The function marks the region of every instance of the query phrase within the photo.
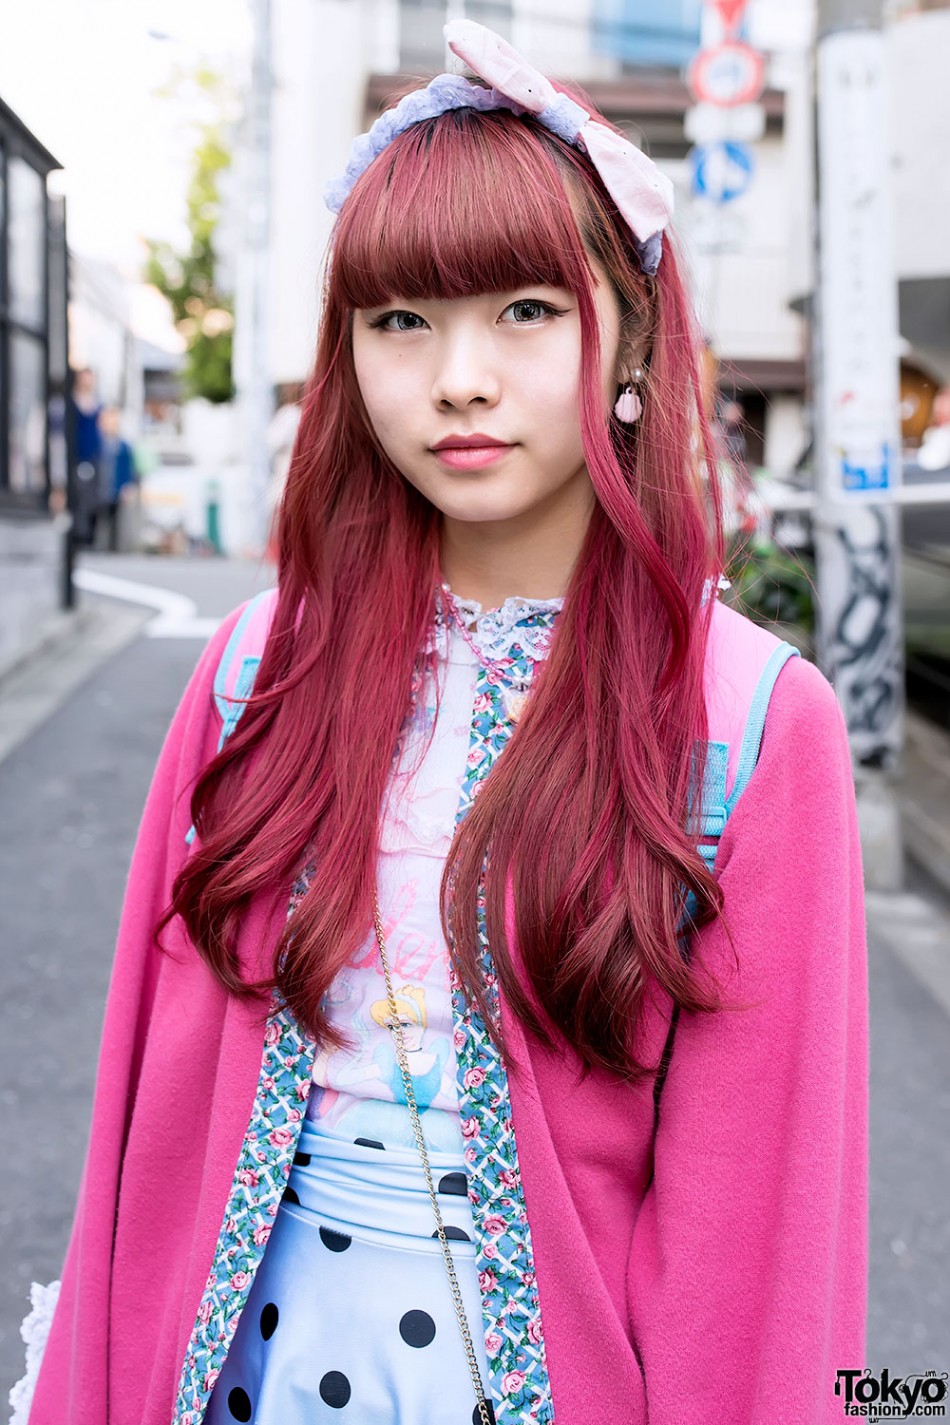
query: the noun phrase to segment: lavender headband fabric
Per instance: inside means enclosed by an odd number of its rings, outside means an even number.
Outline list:
[[[330,211],[338,213],[357,180],[394,138],[416,123],[436,116],[451,109],[472,108],[484,112],[503,108],[519,115],[530,111],[502,91],[474,84],[463,76],[445,72],[435,77],[425,88],[413,91],[376,119],[369,130],[354,139],[344,174],[325,185],[324,201]],[[590,118],[589,113],[567,95],[559,93],[555,101],[536,114],[540,122],[566,142],[576,145],[581,130]],[[642,271],[651,275],[656,272],[662,253],[662,234],[661,230],[641,241],[634,233],[634,241]]]

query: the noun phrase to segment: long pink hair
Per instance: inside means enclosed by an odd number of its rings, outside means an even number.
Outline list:
[[[702,678],[712,599],[703,602],[704,582],[723,568],[721,504],[701,387],[697,334],[669,235],[656,279],[641,274],[629,231],[586,156],[526,115],[460,110],[418,123],[396,138],[359,179],[340,213],[332,238],[317,349],[279,517],[279,598],[253,695],[236,731],[197,781],[191,806],[199,836],[159,927],[179,913],[193,942],[230,992],[250,996],[277,987],[297,1019],[325,1045],[346,1045],[320,1006],[325,992],[371,931],[380,807],[407,709],[413,671],[434,621],[442,516],[390,463],[373,434],[355,378],[351,342],[352,311],[392,300],[448,299],[542,282],[569,288],[578,298],[583,346],[580,409],[586,464],[598,499],[528,708],[457,831],[442,875],[441,925],[460,979],[502,1052],[507,1047],[482,983],[475,902],[483,869],[487,935],[503,996],[531,1033],[568,1041],[583,1061],[633,1081],[656,1070],[635,1055],[638,1012],[650,976],[685,1010],[711,1012],[720,1006],[717,989],[690,961],[677,930],[687,890],[696,896],[695,927],[722,914],[722,893],[698,854],[686,812],[690,783],[701,787],[707,730]],[[627,336],[646,347],[643,417],[635,428],[604,417],[598,330],[587,254],[602,261],[617,292]],[[243,980],[233,951],[239,923],[252,896],[286,897],[293,878],[311,857],[317,873],[275,949],[273,979],[253,986]],[[505,887],[513,879],[518,947],[537,1015],[517,975],[504,929]],[[582,89],[560,85],[589,108]]]

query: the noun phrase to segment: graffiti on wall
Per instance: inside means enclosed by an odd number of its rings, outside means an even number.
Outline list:
[[[868,506],[848,512],[848,517],[826,533],[826,550],[831,557],[823,585],[819,617],[823,627],[823,661],[841,702],[855,754],[864,765],[893,766],[899,754],[903,711],[902,632],[897,560],[898,538],[893,510]]]

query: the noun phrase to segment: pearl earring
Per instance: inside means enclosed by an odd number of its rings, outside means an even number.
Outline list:
[[[640,418],[643,409],[642,400],[632,383],[627,383],[614,405],[614,413],[622,423],[630,424],[634,423]],[[634,382],[639,385],[643,372],[639,367],[634,373]]]

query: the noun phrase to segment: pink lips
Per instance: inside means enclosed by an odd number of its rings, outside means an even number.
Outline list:
[[[465,470],[476,470],[498,461],[514,446],[484,432],[453,433],[444,437],[431,448],[441,463],[450,468]]]
[[[482,447],[474,446],[465,447],[459,446],[448,446],[433,452],[441,463],[456,469],[467,470],[479,469],[497,461],[515,447],[508,445],[491,445]]]

